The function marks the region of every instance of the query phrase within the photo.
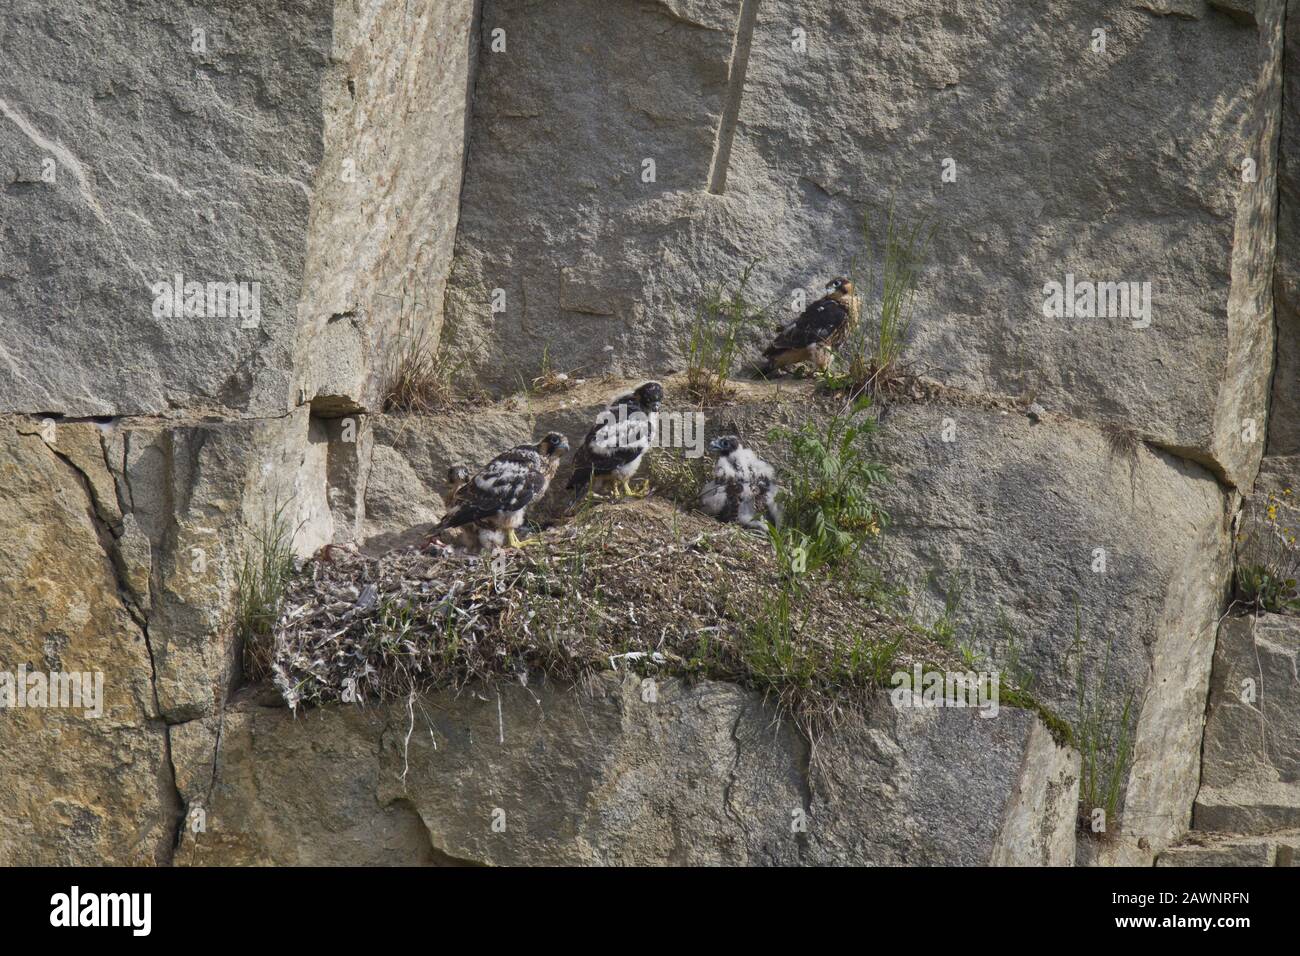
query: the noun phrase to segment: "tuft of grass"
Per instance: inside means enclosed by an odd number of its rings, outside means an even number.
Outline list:
[[[874,264],[872,228],[869,214],[863,218],[863,234],[868,266],[861,282],[855,276],[855,285],[868,300],[864,313],[847,338],[844,348],[848,363],[847,371],[829,381],[832,386],[847,387],[854,394],[865,390],[873,394],[881,394],[903,376],[902,360],[910,335],[917,284],[935,229],[922,218],[910,224],[896,218],[892,199],[887,211],[878,269]]]
[[[908,617],[912,591],[904,582],[892,579],[877,563],[863,560],[855,562],[837,570],[837,575],[852,595],[881,610],[892,618],[903,620]]]
[[[969,577],[959,567],[947,573],[947,584],[938,585],[942,590],[944,602],[943,610],[928,623],[918,620],[918,625],[939,644],[950,649],[959,648],[958,629],[958,612],[969,588]],[[926,573],[923,584],[927,589],[935,586],[942,570],[935,568]],[[978,641],[979,636],[977,632],[968,636],[968,648]]]
[[[425,326],[405,338],[391,356],[384,378],[385,385],[382,405],[385,412],[427,413],[448,407],[456,400],[452,380],[459,367],[448,359],[446,353],[439,349]]]
[[[748,290],[753,270],[757,263],[750,263],[745,269],[734,289],[728,293],[721,284],[709,291],[703,303],[697,308],[686,345],[687,362],[685,390],[699,405],[719,404],[731,397],[735,391],[729,384],[735,370],[741,344],[740,335],[743,329],[762,319],[768,311],[767,307],[757,305],[748,298]]]
[[[1072,727],[1072,738],[1081,755],[1080,814],[1082,825],[1091,832],[1091,813],[1099,808],[1105,810],[1105,832],[1117,832],[1122,788],[1133,761],[1134,727],[1133,697],[1130,693],[1117,709],[1093,700],[1089,700],[1089,709],[1080,715]]]
[[[1263,500],[1248,507],[1246,520],[1237,538],[1239,558],[1235,574],[1235,600],[1249,609],[1258,612],[1284,613],[1300,611],[1300,549],[1297,545],[1297,534],[1300,527],[1300,510],[1293,497],[1291,489],[1285,489],[1280,493],[1269,493]]]
[[[655,494],[663,497],[687,509],[697,509],[700,494],[711,473],[711,464],[707,456],[687,457],[684,449],[661,448],[652,450],[648,457],[647,467],[649,483]]]
[[[1102,423],[1101,430],[1109,452],[1113,456],[1129,464],[1130,468],[1135,468],[1142,442],[1137,433],[1121,425],[1113,423]]]
[[[768,439],[788,443],[790,450],[780,500],[784,510],[783,527],[772,532],[774,546],[782,561],[798,561],[806,570],[837,563],[857,551],[865,541],[878,536],[888,517],[871,499],[871,486],[885,478],[884,467],[871,457],[866,440],[876,427],[870,412],[870,398],[860,394],[853,402],[830,417],[824,425],[806,421],[799,429],[773,428]]]
[[[243,649],[246,670],[253,676],[263,676],[269,672],[269,639],[279,618],[287,591],[296,571],[293,542],[299,529],[293,527],[287,513],[287,504],[277,504],[262,526],[245,531],[245,540],[235,574],[235,602],[232,614],[232,630]]]
[[[796,608],[802,607],[797,586],[787,580],[787,585],[763,603],[747,622],[747,628],[733,647],[735,661],[729,669],[744,672],[748,685],[775,697],[779,713],[789,715],[802,735],[814,747],[822,735],[859,717],[869,706],[870,697],[877,690],[888,686],[896,665],[903,637],[884,634],[874,636],[856,635],[843,644],[826,645],[799,639],[804,622],[798,618]]]
[[[1079,820],[1082,831],[1091,832],[1091,814],[1098,809],[1104,810],[1105,830],[1097,836],[1117,833],[1119,828],[1123,786],[1133,763],[1136,728],[1135,700],[1132,692],[1117,698],[1111,679],[1111,655],[1114,644],[1108,644],[1100,669],[1089,672],[1081,660],[1076,680],[1077,701],[1075,718],[1071,725],[1071,738],[1082,759],[1079,798]],[[1074,647],[1082,648],[1080,615],[1077,610]]]

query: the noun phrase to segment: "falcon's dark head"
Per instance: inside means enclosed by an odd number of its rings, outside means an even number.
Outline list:
[[[826,289],[829,297],[838,301],[842,300],[852,295],[854,291],[854,285],[850,279],[843,277],[838,277],[833,279],[827,284]]]
[[[738,450],[741,446],[741,441],[736,435],[725,435],[716,437],[709,442],[707,447],[710,452],[719,456],[723,456],[731,454]]]
[[[636,389],[634,394],[641,408],[648,413],[657,411],[663,399],[663,386],[654,380],[643,384]]]
[[[569,441],[563,434],[552,432],[546,435],[536,446],[537,451],[545,457],[550,458],[558,458],[570,449]]]

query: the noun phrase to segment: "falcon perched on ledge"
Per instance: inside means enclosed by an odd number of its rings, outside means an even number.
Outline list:
[[[772,467],[742,445],[738,436],[728,435],[713,439],[707,447],[710,452],[718,455],[712,479],[705,485],[700,500],[702,510],[723,522],[735,522],[751,530],[766,530],[766,523],[780,525],[781,511],[776,499],[779,490]]]
[[[827,295],[812,302],[798,318],[780,328],[774,341],[764,352],[766,361],[759,371],[763,374],[770,374],[782,368],[801,362],[812,361],[820,372],[825,370],[831,362],[831,350],[841,342],[857,321],[853,282],[840,276],[826,285]]]
[[[636,472],[644,455],[655,439],[656,415],[663,398],[663,389],[660,383],[651,381],[641,385],[633,392],[619,396],[601,413],[574,456],[574,471],[566,487],[582,497],[590,486],[595,492],[612,485],[615,494],[635,495],[628,482]]]
[[[445,540],[457,542],[469,551],[476,553],[489,552],[504,545],[505,537],[502,531],[485,523],[473,522],[462,527],[444,530],[443,535]],[[461,494],[468,484],[472,472],[464,465],[457,464],[449,467],[447,473],[447,484],[443,496],[448,511],[464,503]]]
[[[515,531],[523,522],[526,508],[544,496],[564,454],[571,446],[562,434],[551,432],[535,445],[521,445],[498,455],[484,469],[460,486],[455,486],[455,479],[449,471],[449,481],[453,487],[448,499],[452,508],[433,529],[432,533],[477,524],[504,531],[509,547],[520,547],[520,542]]]

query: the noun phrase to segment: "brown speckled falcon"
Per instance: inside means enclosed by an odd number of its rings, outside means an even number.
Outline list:
[[[819,371],[828,367],[831,360],[831,350],[841,342],[856,323],[856,303],[853,298],[854,286],[848,278],[839,277],[826,284],[827,295],[811,303],[798,318],[782,326],[772,344],[764,351],[765,363],[760,369],[761,374],[768,374],[797,363],[812,361]]]
[[[515,530],[522,525],[527,508],[544,496],[564,454],[569,448],[569,442],[562,434],[548,433],[538,444],[517,446],[497,456],[480,472],[449,493],[451,509],[433,529],[433,533],[469,525],[483,525],[504,531],[509,547],[521,546]]]

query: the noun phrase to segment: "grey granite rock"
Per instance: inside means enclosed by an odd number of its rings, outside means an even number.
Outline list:
[[[214,763],[215,717],[187,724],[177,737],[178,780],[187,805],[206,808],[207,832],[184,834],[179,862],[462,862],[504,864],[905,864],[1066,864],[1073,856],[1078,755],[1057,746],[1033,714],[1005,707],[989,720],[968,711],[891,708],[883,694],[880,709],[859,732],[825,739],[811,764],[807,746],[753,694],[727,684],[662,682],[649,702],[637,681],[601,680],[595,694],[545,685],[426,697],[381,708],[331,707],[294,719],[287,711],[242,707],[228,715]],[[411,809],[423,826],[408,825]]]
[[[78,443],[69,434],[66,453],[40,437],[0,425],[0,525],[7,529],[7,543],[0,556],[0,667],[8,690],[0,724],[0,865],[143,865],[168,861],[178,807],[167,756],[167,733],[153,691],[149,642],[126,599],[110,553],[111,530],[96,510],[94,484],[76,465]],[[57,706],[24,706],[38,699],[16,693],[16,683],[48,674],[91,676],[77,687],[91,692],[99,674],[97,707],[86,696],[59,698]]]
[[[690,320],[707,287],[737,277],[755,259],[755,297],[786,309],[794,292],[866,264],[860,232],[864,213],[874,217],[878,236],[891,196],[904,219],[927,215],[938,228],[919,289],[910,358],[956,387],[987,393],[1029,393],[1069,417],[1120,424],[1210,465],[1233,482],[1248,484],[1261,452],[1273,333],[1270,283],[1281,54],[1281,0],[1259,3],[1256,26],[1220,16],[1156,16],[1136,5],[1093,0],[1031,8],[1013,2],[948,4],[942,12],[899,4],[757,4],[749,43],[733,43],[740,5],[732,0],[697,21],[666,4],[575,0],[541,6],[516,0],[486,0],[483,25],[507,32],[504,52],[482,51],[456,255],[448,298],[448,339],[476,377],[500,388],[539,367],[543,353],[591,371],[680,368]],[[1150,326],[1135,318],[1045,318],[1044,285],[1086,280],[1151,283]],[[1092,30],[1107,29],[1105,53],[1092,49]],[[1244,419],[1254,419],[1256,438],[1242,438]],[[492,311],[494,289],[504,292],[504,311]],[[955,162],[956,181],[942,179],[946,160]]]
[[[1070,720],[1079,715],[1081,673],[1088,696],[1116,714],[1132,698],[1135,756],[1122,801],[1124,831],[1159,848],[1184,832],[1198,783],[1200,733],[1218,613],[1228,585],[1231,556],[1224,493],[1207,471],[1136,442],[1077,422],[1056,420],[1038,425],[999,410],[926,404],[897,406],[886,413],[877,444],[893,478],[880,492],[891,521],[883,539],[887,566],[896,578],[910,582],[928,620],[954,624],[958,641],[1032,676],[1032,692]]]
[[[1196,829],[1256,835],[1272,830],[1300,828],[1300,678],[1296,677],[1300,656],[1300,618],[1267,614],[1228,618],[1219,630],[1205,729],[1202,786],[1195,805],[1194,822]]]

